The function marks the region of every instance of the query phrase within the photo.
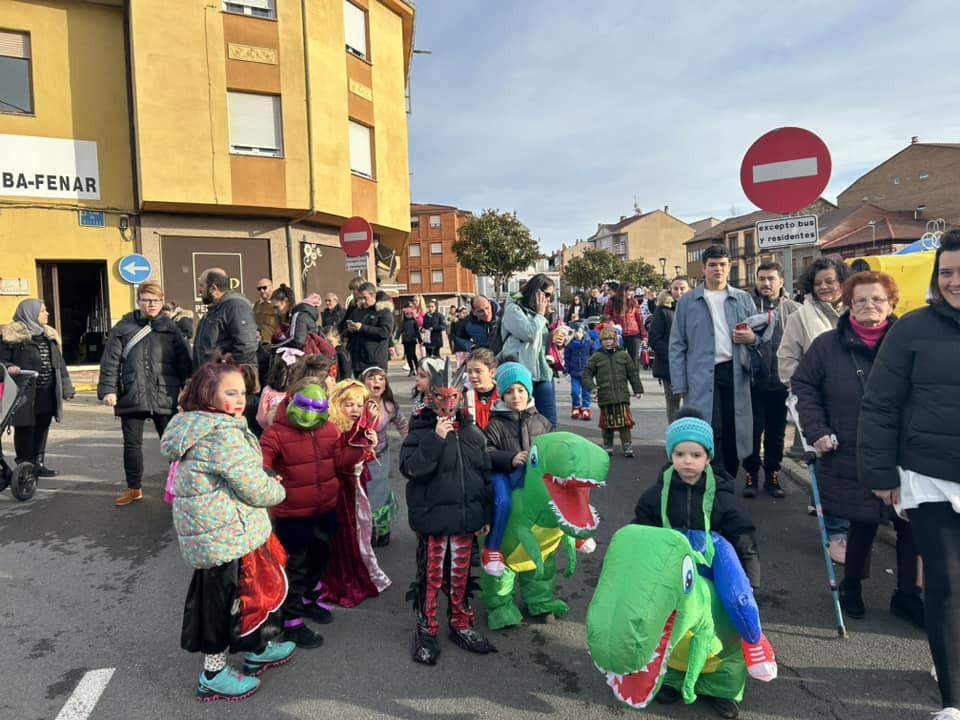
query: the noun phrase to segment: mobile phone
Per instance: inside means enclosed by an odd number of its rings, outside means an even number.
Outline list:
[[[748,329],[748,325],[744,322],[739,322],[735,327],[736,330],[744,330]]]

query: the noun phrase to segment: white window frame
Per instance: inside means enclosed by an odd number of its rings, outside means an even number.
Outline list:
[[[264,19],[276,19],[276,0],[223,0],[222,9],[226,12],[237,14],[241,14]]]
[[[411,230],[415,229],[419,229],[420,225],[420,220],[419,216],[411,216]]]
[[[421,245],[418,243],[415,243],[408,245],[408,257],[421,257]]]
[[[370,179],[374,179],[373,152],[373,128],[350,119],[349,124],[350,162],[351,173]]]
[[[277,95],[232,91],[228,91],[228,109],[230,132],[230,150],[232,154],[265,156],[270,157],[283,157],[283,139],[281,97]],[[269,122],[262,116],[257,119],[258,128],[251,120],[255,113],[270,114]],[[272,133],[273,139],[268,138]]]
[[[0,30],[0,56],[14,60],[24,60],[26,64],[28,91],[28,107],[20,107],[12,103],[0,102],[0,113],[6,113],[22,115],[35,115],[35,108],[33,86],[33,72],[31,34],[27,32]]]
[[[431,284],[443,284],[444,281],[443,276],[443,270],[436,269],[431,271]]]
[[[415,285],[422,286],[422,271],[410,271],[409,276],[409,282],[411,285]]]
[[[439,229],[441,226],[441,216],[437,215],[431,215],[429,218],[429,228]]]
[[[442,255],[443,250],[442,249],[442,242],[431,242],[430,253],[432,255]]]
[[[367,36],[367,12],[363,9],[348,0],[344,0],[344,19],[345,45],[346,51],[364,60],[369,61],[369,52]]]

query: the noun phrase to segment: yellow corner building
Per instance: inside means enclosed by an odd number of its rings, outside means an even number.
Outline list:
[[[0,325],[8,321],[20,299],[43,296],[63,337],[68,364],[96,363],[106,330],[132,307],[133,286],[120,278],[119,261],[133,252],[145,255],[170,300],[199,311],[195,278],[204,267],[223,266],[235,278],[235,288],[252,299],[258,277],[286,282],[298,294],[333,291],[343,296],[352,275],[337,236],[345,219],[359,215],[370,221],[375,235],[365,274],[390,266],[408,238],[410,221],[406,97],[414,28],[414,5],[403,0],[241,0],[237,2],[192,0],[64,1],[0,0]]]

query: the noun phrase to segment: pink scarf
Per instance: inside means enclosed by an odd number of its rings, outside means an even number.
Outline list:
[[[875,349],[882,338],[889,324],[889,320],[885,320],[881,323],[875,326],[866,326],[859,324],[851,315],[850,320],[851,327],[861,340],[871,349]]]

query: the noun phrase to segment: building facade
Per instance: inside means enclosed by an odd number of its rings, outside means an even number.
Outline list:
[[[617,223],[599,225],[596,233],[586,240],[596,249],[610,252],[622,260],[627,261],[640,259],[669,275],[669,271],[682,264],[684,256],[684,243],[694,236],[694,230],[687,224],[669,214],[669,207],[646,213],[638,212],[630,217],[621,217]]]
[[[453,244],[458,238],[459,228],[473,215],[469,212],[452,206],[418,203],[409,205],[410,235],[397,273],[399,306],[416,295],[421,295],[428,301],[433,300],[445,311],[451,307],[466,303],[477,291],[477,279],[473,273],[460,265],[452,248]]]
[[[272,0],[131,2],[123,1],[0,0],[0,61],[12,80],[0,86],[0,323],[7,321],[21,298],[43,296],[62,335],[69,363],[97,362],[105,331],[133,306],[133,286],[119,277],[119,259],[135,252],[146,256],[169,299],[201,311],[195,280],[204,267],[222,266],[232,275],[237,291],[252,297],[259,276],[285,282],[298,294],[331,290],[343,294],[352,275],[337,236],[345,219],[362,215],[373,225],[374,245],[362,270],[369,278],[385,278],[395,267],[409,232],[409,172],[406,121],[406,89],[412,51],[414,8],[404,0],[311,0],[310,4]]]

